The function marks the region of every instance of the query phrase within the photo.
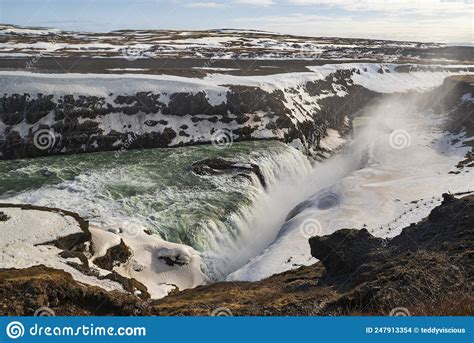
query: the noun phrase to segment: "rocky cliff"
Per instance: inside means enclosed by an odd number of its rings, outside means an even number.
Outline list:
[[[291,144],[314,158],[329,148],[321,142],[325,139],[334,140],[335,136],[344,136],[351,128],[351,117],[374,99],[385,93],[427,90],[441,84],[445,77],[455,72],[466,73],[466,68],[449,68],[419,67],[411,71],[395,65],[365,64],[343,64],[317,67],[311,72],[246,78],[213,74],[202,80],[167,76],[129,77],[97,75],[76,77],[41,74],[5,74],[0,79],[4,92],[0,105],[0,158],[9,159],[59,154],[142,148],[158,148],[210,143],[224,146],[235,141],[266,139],[275,139]],[[426,77],[427,81],[420,82],[420,76]]]

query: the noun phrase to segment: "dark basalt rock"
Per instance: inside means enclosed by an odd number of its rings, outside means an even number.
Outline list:
[[[159,101],[160,94],[155,94],[151,92],[139,92],[134,95],[130,95],[126,96],[120,95],[115,98],[114,103],[118,105],[123,109],[122,112],[128,115],[133,115],[142,112],[147,114],[152,113],[157,113],[164,108],[164,104]]]
[[[5,214],[6,213],[0,211],[0,222],[4,221],[2,222],[4,222],[10,219],[10,217]]]
[[[168,122],[164,120],[158,120],[160,121],[152,120],[148,120],[146,123],[146,125],[150,127],[154,127],[158,125],[159,124],[165,126],[169,123]]]
[[[259,166],[255,164],[249,163],[245,163],[233,161],[226,160],[221,158],[211,158],[193,163],[191,170],[198,175],[216,175],[234,173],[238,175],[242,175],[242,171],[250,172],[255,174],[258,178],[262,186],[266,188],[266,181],[262,172]]]
[[[163,114],[180,116],[184,116],[188,114],[208,114],[212,107],[209,103],[204,92],[199,92],[195,94],[189,93],[175,93],[170,96],[170,100],[168,105],[163,110]]]
[[[439,206],[435,208],[425,220],[415,225],[412,225],[402,230],[401,235],[395,236],[388,246],[395,254],[403,252],[411,252],[423,249],[429,251],[438,250],[461,255],[468,254],[470,249],[473,254],[474,240],[474,195],[466,196],[464,198],[458,199],[450,194],[443,194],[443,203]],[[471,255],[471,259],[474,263],[474,255]],[[470,270],[474,265],[472,262]]]
[[[105,255],[97,258],[92,262],[103,269],[111,271],[116,265],[127,262],[131,256],[131,252],[129,248],[121,238],[120,244],[119,244],[108,249]]]
[[[472,97],[474,94],[474,75],[457,75],[446,78],[438,90],[431,93],[431,98],[427,99],[436,104],[435,110],[439,112],[443,112],[448,114],[449,119],[447,123],[446,129],[454,133],[458,133],[464,130],[470,137],[474,136],[474,100],[462,99],[466,95]]]
[[[337,275],[351,273],[355,271],[364,263],[369,259],[372,253],[383,247],[384,243],[384,239],[374,237],[365,229],[357,230],[344,229],[336,231],[333,235],[317,237],[310,238],[309,242],[311,249],[311,255],[321,261],[324,265],[328,273],[332,275]]]
[[[262,111],[272,115],[279,114],[277,115],[289,114],[290,110],[284,106],[283,99],[284,101],[284,93],[280,90],[276,90],[271,93],[269,93],[257,87],[241,86],[233,85],[229,86],[230,91],[227,94],[227,110],[239,116],[250,113],[255,113],[258,111]]]
[[[172,267],[175,266],[183,266],[189,264],[189,260],[188,260],[184,257],[178,254],[179,255],[175,255],[171,256],[172,255],[167,255],[159,256],[158,259],[162,260],[165,264]]]
[[[344,229],[327,236],[314,237],[309,240],[312,256],[319,259],[325,267],[329,277],[333,278],[354,273],[357,271],[357,275],[351,276],[349,284],[353,286],[371,280],[376,274],[386,274],[384,270],[389,266],[402,268],[405,263],[403,261],[414,254],[429,260],[429,253],[456,256],[457,262],[461,261],[465,269],[473,275],[474,255],[474,196],[469,196],[459,199],[449,194],[443,194],[443,203],[434,209],[426,219],[403,229],[401,234],[388,241],[373,236],[366,230]],[[420,271],[427,266],[420,265]]]

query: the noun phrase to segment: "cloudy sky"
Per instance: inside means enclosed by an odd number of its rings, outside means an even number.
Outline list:
[[[0,22],[9,24],[46,26],[72,30],[107,31],[126,28],[137,29],[193,29],[232,28],[256,29],[313,36],[331,36],[377,38],[423,41],[431,41],[472,44],[474,40],[473,32],[474,14],[474,0],[279,0],[232,0],[226,1],[214,0],[210,1],[144,0],[0,0]]]

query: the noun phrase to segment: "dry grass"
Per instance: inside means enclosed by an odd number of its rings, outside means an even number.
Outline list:
[[[462,295],[460,296],[448,296],[444,298],[440,301],[436,303],[432,304],[427,304],[413,308],[409,308],[409,310],[412,315],[423,316],[474,316],[474,297],[467,295]]]

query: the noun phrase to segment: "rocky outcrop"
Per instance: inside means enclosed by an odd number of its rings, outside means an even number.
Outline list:
[[[441,106],[441,111],[449,112],[456,108],[464,102],[471,103],[470,105],[472,108],[472,101],[466,101],[472,98],[474,91],[474,75],[470,74],[471,75],[458,75],[447,77],[444,81],[442,85],[438,90],[437,99],[436,103]],[[469,111],[465,111],[464,116],[473,116]]]
[[[123,239],[121,239],[120,244],[116,245],[111,248],[107,250],[106,254],[95,259],[94,259],[93,263],[103,269],[107,270],[112,271],[114,266],[119,265],[128,261],[132,254],[129,247],[124,243]]]
[[[383,249],[385,244],[385,240],[371,235],[366,229],[356,230],[342,229],[329,236],[318,237],[314,237],[309,240],[312,256],[320,260],[324,265],[328,273],[332,275],[341,275],[355,272],[360,266],[364,263],[375,253]]]
[[[467,152],[465,158],[456,165],[457,171],[449,172],[456,174],[468,168],[474,167],[474,75],[469,75],[451,77],[446,79],[441,89],[447,96],[441,101],[441,105],[446,109],[449,117],[447,124],[447,129],[454,134],[464,134],[467,138],[465,144],[471,146],[471,150]]]
[[[311,254],[322,262],[326,270],[325,279],[349,293],[334,303],[333,307],[346,306],[350,308],[364,306],[372,308],[392,306],[405,306],[416,304],[422,305],[444,297],[448,294],[462,294],[463,290],[467,290],[473,279],[474,245],[474,196],[469,196],[459,200],[448,194],[443,194],[444,202],[432,211],[428,218],[419,223],[405,228],[400,235],[388,241],[373,237],[365,230],[341,230],[329,236],[310,238]]]
[[[13,315],[24,315],[31,316],[42,309],[48,311],[49,315],[112,315],[121,315],[126,316],[135,315],[140,307],[141,302],[138,298],[116,291],[108,292],[100,288],[82,284],[76,281],[66,272],[42,266],[36,266],[25,269],[6,269],[0,270],[0,315],[4,316]]]
[[[7,221],[9,218],[4,212],[0,212],[0,221]]]
[[[113,270],[114,267],[126,262],[131,256],[131,252],[121,239],[119,244],[108,249],[103,256],[99,256],[93,260],[94,266],[90,262],[90,257],[95,255],[94,247],[92,243],[92,235],[89,226],[89,222],[75,212],[54,208],[24,204],[0,204],[0,208],[5,209],[11,208],[20,209],[23,211],[38,211],[52,213],[71,218],[80,228],[79,232],[61,235],[52,240],[34,244],[22,237],[23,244],[27,246],[29,243],[33,246],[53,246],[59,249],[58,255],[58,259],[62,259],[65,264],[73,268],[85,276],[96,278],[98,280],[110,280],[116,282],[118,287],[122,287],[126,291],[133,294],[136,290],[140,292],[139,297],[146,299],[150,297],[146,287],[135,279],[122,276]],[[100,267],[104,271],[99,271],[96,266]]]
[[[178,266],[184,266],[189,264],[190,262],[189,256],[186,255],[174,250],[165,248],[161,248],[157,253],[157,258],[161,260],[167,265],[171,267]]]
[[[259,166],[255,164],[251,163],[244,163],[226,160],[221,158],[210,158],[193,163],[191,167],[192,171],[198,175],[213,175],[232,174],[236,176],[246,177],[251,178],[250,174],[254,174],[258,179],[263,187],[266,187],[266,181],[264,176]]]

